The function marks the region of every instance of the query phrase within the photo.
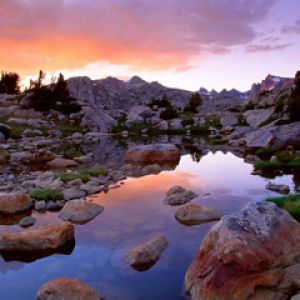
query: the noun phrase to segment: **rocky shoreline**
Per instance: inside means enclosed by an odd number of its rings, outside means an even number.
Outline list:
[[[195,161],[200,160],[205,151],[232,151],[255,167],[252,175],[264,175],[293,174],[300,170],[300,121],[289,119],[289,101],[296,89],[292,86],[262,92],[252,91],[247,100],[235,93],[227,104],[228,92],[215,96],[214,106],[205,98],[194,107],[195,94],[185,91],[171,89],[135,78],[128,82],[121,82],[110,79],[94,83],[86,78],[75,78],[68,81],[70,93],[77,101],[81,108],[81,112],[66,114],[53,110],[43,113],[27,107],[28,94],[0,96],[0,206],[1,224],[20,225],[19,231],[0,234],[0,252],[3,257],[15,257],[17,252],[33,254],[39,252],[42,257],[58,252],[67,244],[74,243],[76,224],[85,224],[103,213],[105,208],[93,202],[90,197],[120,187],[127,178],[155,174],[175,168],[183,154],[190,153]],[[185,286],[192,299],[288,299],[300,290],[298,279],[300,254],[299,223],[288,214],[270,202],[252,202],[240,213],[224,216],[222,212],[190,202],[199,197],[196,193],[181,186],[175,186],[166,192],[165,205],[179,206],[174,216],[181,226],[191,226],[219,220],[203,241],[195,259],[186,274]],[[37,299],[100,299],[104,298],[96,290],[74,279],[60,278],[45,284],[38,292]],[[132,268],[141,272],[149,269],[158,262],[170,242],[164,235],[158,235],[128,250],[124,258]],[[29,215],[31,211],[43,212],[56,211],[60,222],[35,228],[36,220]],[[269,182],[265,188],[282,194],[290,194],[289,186]],[[126,105],[118,106],[119,95],[129,97]],[[221,110],[216,101],[225,101]],[[103,101],[104,94],[108,97]],[[297,89],[297,77],[295,83]]]

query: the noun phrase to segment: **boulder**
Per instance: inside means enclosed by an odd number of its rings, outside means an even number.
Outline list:
[[[5,136],[0,130],[0,144],[5,144],[6,140]]]
[[[19,223],[19,226],[24,227],[29,227],[35,224],[36,223],[36,219],[30,216],[29,216],[22,218]]]
[[[131,249],[126,253],[124,258],[130,265],[130,266],[139,271],[143,271],[147,270],[153,266],[157,262],[168,245],[168,242],[165,236],[159,234],[150,240],[135,247]]]
[[[74,239],[75,226],[69,223],[61,223],[49,225],[35,229],[29,230],[13,233],[8,233],[0,236],[0,251],[32,251],[43,250],[56,249],[62,246],[69,241]]]
[[[272,128],[262,128],[264,129],[257,130],[249,133],[245,135],[244,140],[245,138],[245,143],[247,148],[251,149],[266,148],[271,147],[271,145],[273,145],[275,137],[274,134],[274,129]]]
[[[235,126],[238,125],[238,120],[234,114],[229,114],[225,115],[220,118],[220,122],[223,127],[231,126]]]
[[[54,168],[64,168],[77,166],[79,164],[75,161],[70,159],[57,158],[47,163],[48,166]]]
[[[269,123],[276,119],[276,117],[274,114],[274,107],[271,107],[271,108],[255,110],[250,110],[245,112],[244,115],[246,121],[248,125],[253,127],[257,128],[261,126]]]
[[[91,202],[88,202],[84,200],[74,200],[66,203],[61,211],[58,216],[61,219],[65,221],[70,221],[76,223],[82,223],[87,222],[91,220],[101,213],[102,213],[104,209],[103,207]]]
[[[181,205],[185,204],[189,202],[198,196],[197,194],[192,191],[187,190],[180,186],[172,186],[174,187],[170,188],[168,192],[164,201],[165,204],[173,206]]]
[[[91,287],[83,283],[76,279],[66,278],[59,278],[50,281],[46,283],[38,290],[36,298],[38,300],[104,300],[103,296]]]
[[[64,200],[69,201],[69,200],[78,199],[84,197],[86,194],[86,192],[82,190],[80,190],[76,188],[68,188],[63,191],[64,196]]]
[[[130,148],[125,152],[124,157],[125,161],[130,162],[148,162],[171,161],[180,161],[180,151],[175,145],[171,144],[152,144],[150,145],[142,145],[134,146]]]
[[[30,198],[27,194],[13,193],[7,194],[9,193],[1,193],[0,196],[0,214],[14,214],[22,212],[29,209],[32,205],[32,202]]]
[[[266,185],[266,189],[277,192],[283,194],[288,194],[290,191],[290,187],[288,185],[280,184],[275,184],[269,183]]]
[[[227,300],[246,300],[250,299],[261,300],[286,300],[296,293],[300,286],[299,276],[295,275],[300,271],[298,262],[300,258],[300,224],[287,213],[272,203],[263,201],[253,202],[248,204],[242,211],[222,217],[220,221],[213,226],[202,242],[201,246],[194,260],[190,266],[185,276],[185,287],[192,300],[210,300],[214,299]]]
[[[296,148],[300,146],[300,122],[295,122],[289,124],[278,126],[269,126],[256,130],[245,135],[245,139],[247,148],[254,149],[271,147],[275,149],[282,149],[290,145]]]
[[[221,214],[219,211],[195,204],[188,204],[179,208],[176,212],[175,217],[177,220],[179,222],[186,225],[195,225],[213,221],[218,220],[221,218]]]
[[[170,121],[170,129],[177,130],[179,130],[183,128],[182,123],[183,122],[179,119],[174,119]]]

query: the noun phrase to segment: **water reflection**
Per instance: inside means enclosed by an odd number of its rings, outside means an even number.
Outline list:
[[[102,193],[89,199],[105,207],[104,212],[86,225],[76,225],[76,246],[68,255],[56,254],[38,259],[29,263],[30,259],[20,262],[12,261],[6,256],[7,262],[0,262],[0,289],[1,299],[18,300],[31,300],[35,298],[35,293],[44,282],[62,276],[76,277],[97,289],[110,300],[121,299],[129,300],[138,299],[148,300],[159,299],[171,299],[175,300],[184,299],[183,286],[184,275],[197,250],[202,239],[215,222],[188,227],[177,222],[175,218],[176,207],[167,206],[163,202],[167,190],[174,185],[181,185],[198,193],[199,197],[192,202],[219,210],[226,214],[240,209],[246,202],[256,199],[262,199],[276,194],[265,189],[267,180],[258,176],[252,176],[253,167],[231,153],[201,151],[190,148],[186,155],[182,156],[178,166],[173,170],[166,170],[157,175],[150,175],[137,178],[130,178],[118,189],[111,190],[107,193]],[[124,253],[134,246],[151,238],[157,234],[164,234],[169,241],[169,245],[158,262],[149,270],[141,273],[134,270],[123,260]],[[49,212],[45,214],[33,213],[37,221],[35,227],[57,222],[57,213]],[[280,183],[299,186],[299,176],[281,176],[274,179],[274,183]],[[0,232],[8,230],[7,226],[0,226]],[[8,226],[14,230],[21,230],[14,226]],[[10,259],[17,260],[21,258],[16,257]]]
[[[54,249],[41,250],[37,251],[5,251],[1,250],[0,253],[1,256],[6,262],[15,261],[30,263],[43,258],[56,254],[70,255],[73,251],[75,247],[75,239],[69,241],[62,246],[58,248]]]

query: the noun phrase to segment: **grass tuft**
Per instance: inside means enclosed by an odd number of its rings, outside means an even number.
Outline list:
[[[275,197],[267,198],[266,201],[272,202],[274,203],[281,208],[285,209],[288,212],[294,217],[298,219],[300,219],[300,194],[294,194],[290,195],[281,197]]]
[[[34,189],[30,194],[31,198],[32,198],[36,200],[42,201],[42,200],[46,201],[55,200],[60,200],[64,199],[64,197],[63,192],[53,189]]]
[[[66,173],[60,173],[58,177],[64,182],[69,182],[73,180],[80,179],[84,182],[86,182],[90,181],[91,178],[90,177],[88,174],[82,174],[72,173],[68,173],[64,172]]]

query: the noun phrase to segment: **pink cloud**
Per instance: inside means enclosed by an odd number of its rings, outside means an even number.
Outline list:
[[[179,69],[187,67],[190,59],[210,54],[223,54],[227,52],[234,46],[245,45],[254,41],[256,37],[253,25],[263,20],[276,0],[191,0],[187,1],[177,0],[170,1],[154,0],[84,0],[1,0],[0,5],[0,40],[1,44],[0,53],[0,62],[3,67],[28,72],[41,68],[52,70],[60,68],[75,68],[99,60],[104,60],[117,64],[127,64],[144,68],[162,68],[174,67]]]

